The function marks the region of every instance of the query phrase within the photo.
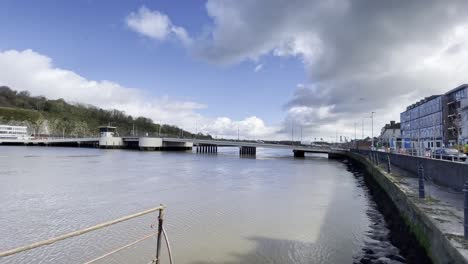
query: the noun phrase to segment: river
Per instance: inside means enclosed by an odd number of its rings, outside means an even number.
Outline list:
[[[392,263],[404,262],[397,249],[388,239],[388,230],[360,175],[354,171],[349,163],[327,159],[325,155],[308,156],[303,159],[295,159],[290,151],[258,149],[256,158],[239,158],[237,149],[220,149],[219,154],[199,154],[187,152],[151,152],[73,148],[0,146],[0,251],[31,243],[157,206],[162,202],[167,206],[165,223],[176,263],[360,263],[369,245],[385,245],[378,254],[386,261],[393,257]],[[155,222],[157,213],[149,215],[75,238],[13,256],[0,259],[0,263],[82,263],[155,231],[149,227]],[[98,263],[148,263],[155,254],[155,239],[151,238],[105,259]],[[168,263],[164,256],[162,263]],[[376,238],[375,233],[382,234]]]

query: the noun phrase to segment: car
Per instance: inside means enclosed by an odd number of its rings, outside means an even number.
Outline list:
[[[445,160],[455,160],[459,159],[462,161],[466,161],[467,159],[467,155],[464,153],[458,151],[458,150],[450,148],[438,148],[440,149],[436,149],[433,153],[433,158],[441,158]]]

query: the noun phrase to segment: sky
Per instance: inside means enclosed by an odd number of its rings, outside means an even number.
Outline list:
[[[132,115],[149,117],[155,121],[180,126],[193,132],[209,133],[217,137],[229,137],[251,139],[295,139],[312,140],[316,139],[335,140],[337,135],[352,138],[361,136],[363,123],[365,136],[372,134],[370,114],[374,112],[374,136],[391,120],[399,120],[399,115],[407,106],[427,96],[443,93],[468,81],[468,17],[464,12],[468,6],[468,1],[413,0],[409,1],[335,0],[312,1],[308,0],[266,0],[116,1],[104,0],[62,1],[2,0],[0,4],[0,84],[50,98],[63,98],[68,101],[91,104],[108,109],[116,108]]]

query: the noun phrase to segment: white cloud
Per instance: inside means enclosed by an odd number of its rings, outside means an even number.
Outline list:
[[[170,19],[167,15],[160,12],[156,10],[151,10],[143,6],[136,12],[131,12],[126,18],[126,23],[129,28],[138,33],[144,36],[157,40],[164,40],[172,34],[181,41],[185,44],[190,44],[192,41],[187,32],[183,27],[173,25]]]
[[[255,116],[252,116],[240,121],[235,121],[231,119],[226,117],[222,117],[214,119],[211,123],[205,122],[205,125],[200,126],[201,132],[208,133],[214,136],[232,138],[237,138],[238,132],[241,139],[247,139],[251,140],[256,139],[266,139],[281,138],[280,127],[268,126],[264,123],[264,121]]]
[[[237,127],[239,126],[242,138],[263,138],[276,136],[276,128],[265,125],[263,121],[256,117],[249,117],[240,121],[235,121],[228,118],[207,118],[196,112],[206,106],[197,102],[173,100],[166,96],[156,97],[147,95],[140,89],[125,87],[115,82],[104,80],[100,81],[90,80],[72,71],[54,67],[51,58],[31,50],[18,51],[14,50],[8,50],[0,52],[0,85],[8,86],[16,90],[26,90],[35,96],[43,95],[51,99],[62,98],[70,102],[76,102],[94,105],[106,109],[118,109],[135,116],[143,116],[151,118],[156,122],[161,122],[180,126],[187,130],[208,133],[220,136],[237,137]]]
[[[262,70],[263,68],[263,64],[259,64],[254,68],[254,72],[258,72]]]
[[[370,135],[370,121],[367,117],[371,111],[377,111],[375,130],[390,120],[398,120],[400,112],[409,104],[423,97],[438,93],[442,93],[468,80],[468,17],[463,13],[468,7],[468,1],[460,0],[447,1],[429,0],[419,0],[400,2],[363,0],[365,1],[337,0],[316,1],[304,0],[295,1],[269,0],[247,1],[229,1],[207,0],[206,9],[213,22],[212,30],[193,46],[198,55],[213,63],[224,64],[238,63],[247,60],[256,62],[263,56],[270,54],[281,57],[296,57],[302,61],[309,77],[309,82],[295,88],[295,94],[285,105],[287,116],[284,124],[287,131],[290,118],[303,126],[308,133],[323,134],[335,134],[337,129],[354,135],[354,123],[365,117],[365,134]]]

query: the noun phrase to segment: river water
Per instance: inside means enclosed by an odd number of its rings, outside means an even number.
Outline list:
[[[291,152],[259,149],[256,158],[240,158],[236,149],[221,149],[219,154],[199,154],[188,152],[150,152],[72,148],[0,146],[0,251],[31,243],[157,206],[162,202],[167,206],[165,223],[176,263],[358,263],[364,259],[369,245],[382,246],[373,252],[382,263],[400,263],[399,251],[388,239],[388,230],[360,176],[347,162],[329,160],[323,155],[309,156],[304,159],[294,159]],[[0,263],[83,263],[155,231],[150,227],[155,221],[157,213],[143,217],[45,247],[1,259]],[[151,238],[98,262],[103,263],[148,263],[155,256],[155,239]],[[162,263],[168,263],[164,256]]]

